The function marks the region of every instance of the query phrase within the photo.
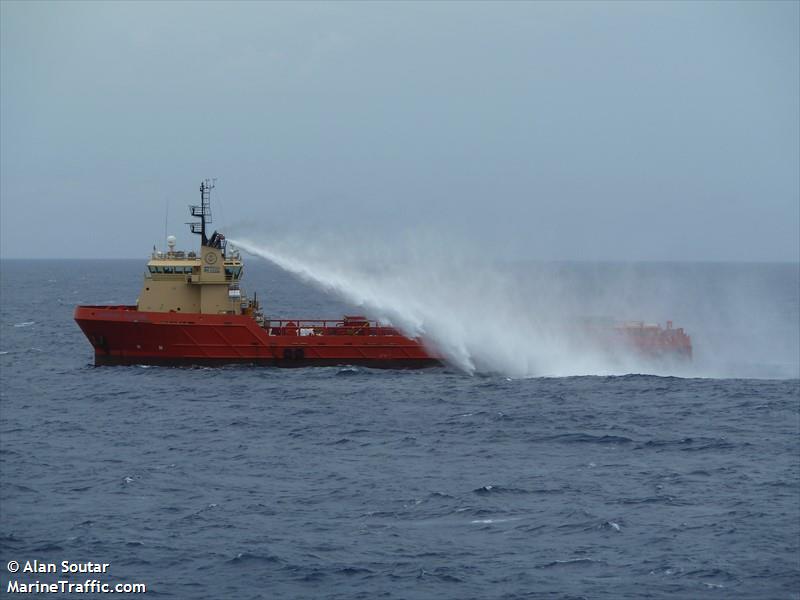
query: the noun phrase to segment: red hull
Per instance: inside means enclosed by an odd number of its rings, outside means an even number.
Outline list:
[[[692,361],[692,348],[691,339],[682,328],[672,329],[670,321],[668,327],[664,329],[656,325],[644,325],[643,323],[629,324],[615,327],[611,333],[605,333],[605,346],[611,348],[619,346],[620,340],[637,355],[650,359],[672,359],[682,361]]]
[[[357,317],[337,322],[315,321],[272,321],[263,326],[247,315],[169,313],[140,311],[134,306],[77,306],[74,315],[76,321],[94,347],[96,364],[216,364],[243,363],[285,367],[350,365],[361,365],[379,368],[419,368],[441,364],[441,359],[425,348],[418,340],[407,338],[391,327],[380,326]],[[612,355],[625,347],[647,359],[667,359],[692,360],[691,338],[680,329],[632,323],[610,328],[584,328],[580,330],[595,347]]]
[[[355,334],[348,328],[326,328],[321,335],[300,335],[297,327],[263,328],[252,317],[241,315],[227,315],[150,312],[138,311],[135,306],[79,306],[75,308],[74,318],[95,349],[95,364],[217,364],[244,363],[286,367],[334,365],[361,365],[379,368],[416,368],[441,364],[439,358],[428,352],[419,341],[408,338],[388,327],[373,327],[361,329]]]

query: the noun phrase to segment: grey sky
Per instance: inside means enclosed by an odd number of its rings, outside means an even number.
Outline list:
[[[800,14],[798,2],[454,3],[307,3],[3,2],[1,8],[2,44],[0,82],[2,92],[0,252],[5,257],[142,257],[163,238],[165,206],[169,204],[171,230],[184,246],[197,242],[185,232],[186,205],[196,201],[198,181],[207,176],[219,177],[215,225],[307,234],[322,226],[390,232],[418,227],[447,229],[497,255],[549,259],[714,260],[797,260],[800,250]]]

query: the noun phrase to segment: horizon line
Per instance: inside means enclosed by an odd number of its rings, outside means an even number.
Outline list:
[[[677,263],[698,264],[702,263],[725,264],[729,263],[748,264],[785,264],[800,265],[800,257],[796,260],[786,259],[701,259],[697,258],[683,259],[642,259],[594,258],[590,259],[578,258],[541,258],[523,257],[519,258],[497,257],[494,261],[515,261],[567,263]],[[140,256],[126,257],[99,257],[95,256],[47,257],[13,256],[0,256],[0,261],[52,261],[85,260],[110,261],[115,260],[125,261],[134,260],[143,260],[147,262],[148,258]]]

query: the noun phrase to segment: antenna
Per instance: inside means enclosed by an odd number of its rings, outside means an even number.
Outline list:
[[[227,226],[227,222],[225,219],[225,215],[222,197],[217,195],[215,200],[217,208],[219,212],[219,216],[221,217],[221,222],[223,226]],[[216,186],[215,185],[217,178],[212,178],[212,185]]]
[[[169,209],[169,198],[165,199],[165,220],[164,235],[164,239],[167,240],[168,236],[168,229]]]

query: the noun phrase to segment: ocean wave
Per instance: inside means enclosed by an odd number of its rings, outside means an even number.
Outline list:
[[[485,485],[473,490],[473,492],[480,495],[493,494],[526,494],[531,492],[525,489],[507,487],[496,485]]]
[[[523,517],[508,517],[506,518],[498,518],[476,519],[469,522],[472,524],[494,524],[515,521],[521,520]]]
[[[591,565],[604,565],[608,563],[600,560],[589,558],[575,558],[571,559],[557,560],[542,564],[537,566],[537,568],[543,568],[547,569],[552,568],[573,567]]]
[[[260,554],[248,552],[242,552],[227,561],[228,564],[239,565],[245,565],[249,566],[258,564],[265,565],[278,564],[283,562],[281,558],[275,555],[269,554]]]
[[[595,435],[583,433],[570,433],[566,434],[560,434],[538,438],[532,441],[540,442],[545,441],[553,441],[567,443],[580,443],[603,444],[628,444],[635,443],[635,440],[624,436],[606,434],[600,435]]]

